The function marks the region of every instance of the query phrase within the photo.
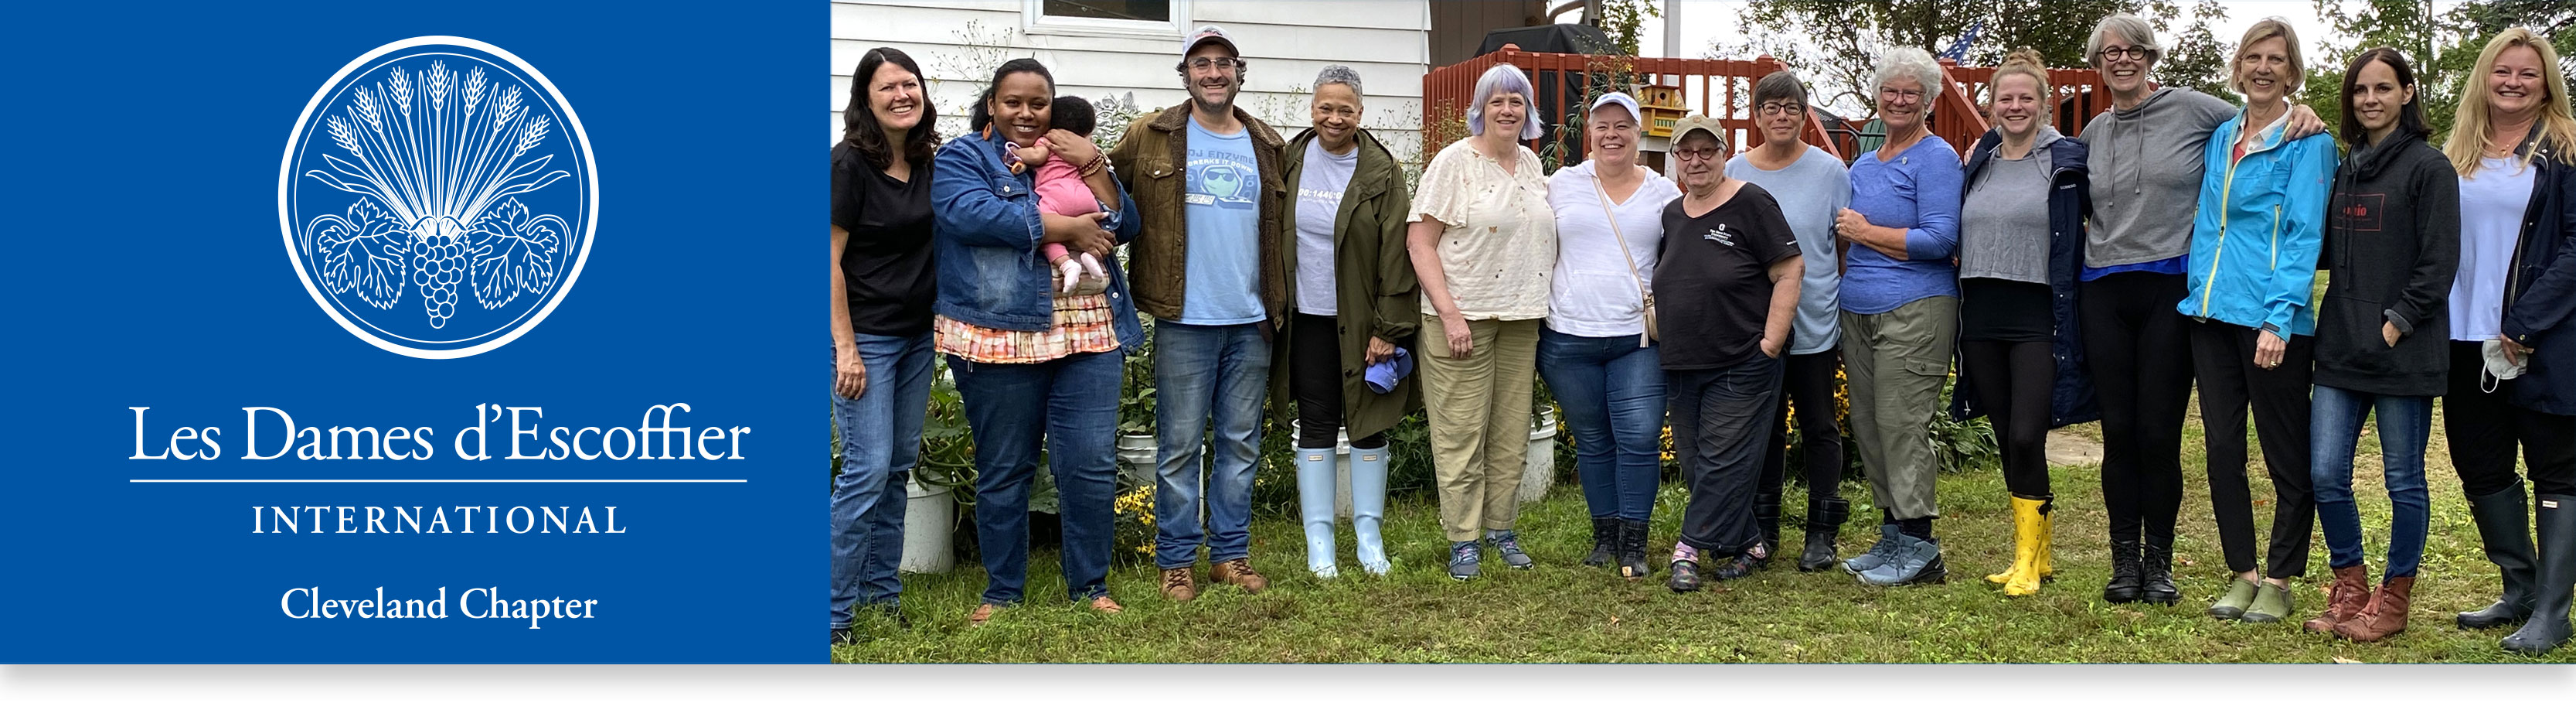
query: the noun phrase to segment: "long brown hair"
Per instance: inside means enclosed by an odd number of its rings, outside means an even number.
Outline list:
[[[873,168],[882,169],[890,166],[893,153],[883,127],[874,116],[869,89],[875,74],[881,67],[890,63],[920,78],[922,74],[917,64],[905,52],[889,47],[877,47],[864,53],[853,75],[848,105],[844,111],[844,142],[855,147]],[[928,164],[937,141],[936,126],[937,115],[925,89],[919,106],[921,120],[904,135],[903,156],[914,167]]]
[[[2552,144],[2561,164],[2576,164],[2576,117],[2572,117],[2566,79],[2559,69],[2559,57],[2551,43],[2528,28],[2512,27],[2502,31],[2484,47],[2471,71],[2465,76],[2452,127],[2442,149],[2456,171],[2463,176],[2473,176],[2479,167],[2492,119],[2488,111],[2489,94],[2486,81],[2501,53],[2515,46],[2528,46],[2536,51],[2542,65],[2543,81],[2548,93],[2533,128]],[[2530,154],[2522,158],[2522,165],[2529,164]]]

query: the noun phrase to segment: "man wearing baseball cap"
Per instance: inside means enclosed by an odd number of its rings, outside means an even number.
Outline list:
[[[1189,98],[1184,104],[1137,119],[1108,158],[1119,179],[1136,200],[1141,226],[1130,250],[1130,279],[1137,309],[1156,318],[1153,335],[1159,449],[1156,501],[1156,562],[1162,568],[1161,591],[1176,602],[1198,595],[1194,567],[1202,543],[1207,547],[1211,581],[1258,592],[1268,583],[1249,563],[1250,500],[1271,362],[1271,334],[1287,311],[1287,282],[1278,238],[1287,201],[1279,164],[1283,141],[1273,130],[1233,104],[1247,67],[1233,41],[1220,27],[1204,26],[1185,36],[1178,71]],[[1213,468],[1201,482],[1201,439],[1213,420]]]

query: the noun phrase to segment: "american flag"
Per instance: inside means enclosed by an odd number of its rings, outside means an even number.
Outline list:
[[[1939,57],[1964,62],[1966,59],[1965,55],[1982,30],[1982,19],[1972,21],[1971,26],[1966,29],[1957,41],[1939,53]]]

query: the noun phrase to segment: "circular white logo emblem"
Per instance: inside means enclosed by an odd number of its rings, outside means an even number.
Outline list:
[[[453,36],[425,36],[385,44],[348,63],[316,93],[299,116],[283,157],[279,195],[281,225],[289,259],[318,306],[349,332],[384,350],[420,358],[460,358],[499,348],[533,328],[553,310],[578,278],[594,236],[598,199],[595,164],[583,125],[556,86],[519,57],[487,43]]]

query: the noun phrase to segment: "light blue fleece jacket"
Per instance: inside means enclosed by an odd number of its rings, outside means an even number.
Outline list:
[[[2287,116],[2261,128],[2261,140],[2240,160],[2230,158],[2244,126],[2245,116],[2241,111],[2211,134],[2205,149],[2205,168],[2186,267],[2189,294],[2176,307],[2187,316],[2279,332],[2283,337],[2314,334],[2315,312],[2310,306],[2331,183],[2339,161],[2334,140],[2323,133],[2296,140],[2283,140]]]

